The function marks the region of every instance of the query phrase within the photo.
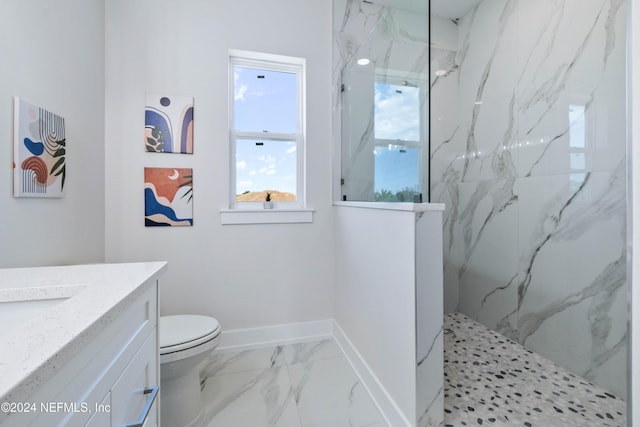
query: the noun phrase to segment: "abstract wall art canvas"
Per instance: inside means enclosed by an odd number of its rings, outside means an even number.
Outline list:
[[[194,97],[147,94],[145,113],[145,151],[154,152],[193,154],[193,129]]]
[[[191,168],[160,168],[148,167],[144,169],[145,226],[193,226],[193,174]]]
[[[14,101],[14,197],[60,198],[64,197],[65,191],[66,165],[66,143],[64,118],[15,96]]]

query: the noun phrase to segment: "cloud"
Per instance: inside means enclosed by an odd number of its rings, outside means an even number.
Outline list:
[[[261,174],[270,175],[274,175],[278,172],[277,171],[275,164],[271,164],[267,167],[265,167],[261,168],[258,172]]]
[[[250,176],[254,176],[258,173],[254,170],[252,170],[247,174]]]
[[[411,86],[405,87],[397,85],[387,84],[376,84],[375,99],[375,138],[382,139],[420,141],[420,112],[419,89]]]
[[[234,100],[239,101],[243,101],[246,99],[245,96],[249,88],[245,85],[241,85],[240,87],[236,87],[235,90],[234,96]]]
[[[243,84],[238,85],[240,77],[240,73],[239,70],[235,69],[234,72],[234,100],[239,101],[237,100],[244,101],[245,99],[245,94],[248,90],[249,89],[247,85]]]
[[[246,169],[247,165],[246,161],[242,160],[242,161],[236,163],[236,169],[238,170],[242,170]]]
[[[253,185],[253,182],[250,180],[246,180],[244,181],[240,181],[237,183],[238,189],[245,188],[249,187]]]
[[[277,92],[273,89],[268,90],[260,89],[261,83],[255,81],[255,71],[249,70],[243,67],[234,67],[234,100],[239,101],[245,101],[249,97],[261,97],[275,94]],[[253,89],[250,90],[248,83],[252,83],[251,85]],[[244,70],[247,73],[243,73]]]
[[[275,156],[274,156],[270,154],[268,155],[263,155],[259,156],[259,160],[270,164],[275,162],[276,160]]]

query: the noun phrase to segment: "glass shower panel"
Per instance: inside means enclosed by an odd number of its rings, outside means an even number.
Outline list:
[[[390,144],[386,146],[377,146],[374,150],[374,183],[375,201],[390,202],[422,202],[417,195],[420,189],[419,172],[421,149],[399,145]]]
[[[428,119],[428,0],[402,1],[382,1],[383,6],[375,27],[359,46],[342,70],[341,79],[341,192],[342,200],[357,201],[419,202],[428,201],[429,176]]]

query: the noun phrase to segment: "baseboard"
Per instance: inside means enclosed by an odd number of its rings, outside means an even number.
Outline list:
[[[330,319],[325,320],[277,325],[263,327],[223,331],[221,334],[221,340],[218,348],[224,350],[233,349],[256,348],[268,346],[286,344],[292,342],[299,342],[332,337],[334,321]]]
[[[380,412],[389,426],[404,426],[411,427],[412,423],[406,418],[398,406],[352,343],[338,324],[334,320],[333,325],[333,336],[340,348],[374,401]]]

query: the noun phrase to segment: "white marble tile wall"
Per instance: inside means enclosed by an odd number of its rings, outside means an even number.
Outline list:
[[[432,47],[432,71],[444,70],[446,74],[432,77],[431,202],[445,202],[445,305],[447,312],[458,310],[620,396],[626,395],[625,162],[625,46],[626,0],[485,0],[458,21],[456,51],[444,42]]]
[[[444,418],[444,357],[443,324],[444,312],[442,303],[443,299],[443,255],[441,249],[443,245],[442,236],[442,212],[431,212],[418,216],[416,220],[416,349],[417,356],[416,377],[416,426],[421,427],[433,427],[442,425]]]
[[[281,427],[387,427],[369,395],[334,341],[328,339],[319,341],[278,346],[253,350],[235,351],[216,351],[206,362],[201,375],[203,391],[204,416],[202,425],[208,427],[254,427],[258,426]]]

